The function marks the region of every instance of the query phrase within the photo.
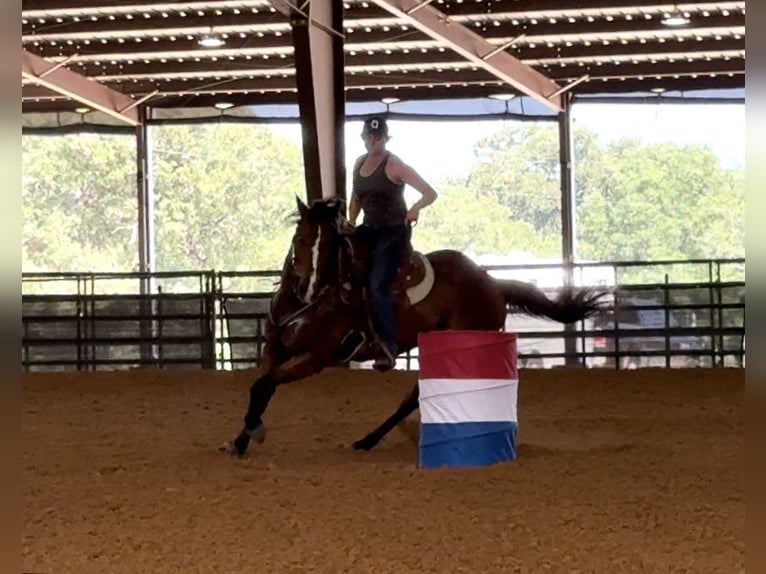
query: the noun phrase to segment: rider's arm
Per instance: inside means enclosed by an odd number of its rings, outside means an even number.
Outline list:
[[[420,199],[412,205],[407,215],[407,223],[417,221],[420,210],[425,207],[431,204],[437,199],[438,195],[431,185],[426,182],[413,168],[403,162],[399,158],[395,158],[393,162],[389,160],[392,170],[386,173],[392,181],[406,184],[422,194]]]
[[[359,199],[356,193],[352,192],[351,197],[349,202],[348,215],[348,220],[352,225],[356,225],[356,220],[359,214],[361,206]]]

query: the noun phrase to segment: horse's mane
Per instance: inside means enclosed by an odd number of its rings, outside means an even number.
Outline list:
[[[343,217],[343,201],[336,198],[331,198],[327,199],[316,199],[311,202],[309,206],[304,206],[300,203],[301,207],[288,215],[288,219],[295,227],[304,219],[303,214],[305,213],[307,222],[315,223],[332,221],[336,220],[339,216]],[[285,259],[280,278],[273,285],[277,292],[286,280],[292,279],[289,263],[289,253]]]

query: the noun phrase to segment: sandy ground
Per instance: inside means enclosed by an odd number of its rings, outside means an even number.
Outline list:
[[[744,371],[734,370],[646,371],[520,371],[519,459],[483,469],[417,470],[417,418],[394,431],[371,453],[354,452],[349,445],[391,412],[418,374],[334,370],[279,390],[266,417],[269,433],[266,443],[239,460],[217,452],[217,445],[238,431],[253,373],[155,372],[26,375],[23,382],[23,570],[46,573],[382,573],[643,572],[744,573]]]

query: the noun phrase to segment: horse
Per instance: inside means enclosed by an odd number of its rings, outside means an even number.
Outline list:
[[[336,199],[315,200],[309,207],[298,197],[296,229],[283,265],[279,286],[271,301],[267,319],[261,374],[251,386],[243,427],[234,440],[225,442],[219,449],[240,457],[245,454],[251,441],[263,443],[266,431],[262,418],[277,387],[318,373],[330,365],[371,359],[375,339],[364,297],[364,241],[354,233],[346,232],[343,203]],[[399,351],[406,352],[416,347],[418,333],[436,330],[503,330],[508,312],[518,312],[563,323],[571,323],[600,312],[606,291],[600,288],[564,288],[554,300],[535,285],[520,281],[495,279],[460,251],[445,249],[426,253],[424,264],[431,271],[432,285],[412,302],[404,288],[415,254],[410,250],[404,258],[392,290],[395,298]],[[354,449],[371,450],[391,430],[418,407],[418,388],[416,384],[391,416],[365,436],[353,443]]]

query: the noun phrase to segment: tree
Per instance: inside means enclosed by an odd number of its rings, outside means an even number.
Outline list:
[[[557,257],[561,255],[561,181],[558,126],[550,122],[509,124],[492,136],[481,141],[476,148],[477,163],[465,183],[476,197],[493,197],[505,210],[505,216],[512,222],[512,226],[516,231],[521,226],[525,231],[524,240],[507,235],[506,246],[498,252],[523,249],[540,257]],[[574,141],[575,155],[588,166],[600,161],[600,150],[595,135],[585,130],[576,130]],[[588,177],[589,171],[575,169],[576,202],[589,187]]]
[[[478,163],[471,172],[467,184],[477,197],[491,197],[507,208],[515,222],[525,222],[538,236],[539,242],[546,243],[554,236],[560,237],[560,184],[557,131],[556,125],[546,124],[511,125],[478,144],[476,152]],[[558,254],[555,247],[553,252],[537,254],[542,256]]]
[[[723,169],[711,149],[697,145],[656,144],[644,147],[637,140],[625,139],[607,147],[599,164],[600,174],[591,173],[591,182],[578,207],[579,257],[600,260],[648,260],[734,257],[744,253],[744,188],[742,175]]]
[[[211,270],[275,269],[281,267],[293,228],[289,217],[295,208],[295,195],[304,196],[300,150],[294,144],[273,135],[267,127],[239,125],[153,127],[154,144],[156,260],[158,270]],[[76,136],[22,137],[23,155],[22,205],[23,226],[22,261],[24,271],[130,271],[138,269],[135,138],[131,137],[85,134]]]
[[[595,134],[580,126],[574,128],[576,231],[577,254],[578,259],[648,261],[662,259],[716,258],[741,256],[744,252],[744,178],[741,170],[725,170],[710,149],[700,145],[657,144],[645,145],[634,139],[626,139],[607,145],[600,144]],[[561,203],[558,129],[554,124],[510,124],[477,145],[477,162],[464,185],[477,197],[497,202],[487,207],[503,219],[509,218],[515,226],[524,225],[532,238],[526,249],[541,257],[560,255]],[[505,248],[500,253],[520,248],[515,239],[508,233]],[[445,211],[462,213],[458,204]]]
[[[22,137],[22,223],[23,227],[22,262],[24,270],[81,271],[91,269],[102,271],[127,271],[137,264],[135,146],[133,137],[84,134],[72,136]]]
[[[155,175],[157,268],[166,270],[193,269],[243,270],[280,268],[293,230],[289,217],[295,209],[295,196],[304,196],[301,152],[295,145],[277,137],[266,126],[230,125],[164,127],[155,131]]]
[[[289,218],[295,208],[294,195],[305,196],[300,149],[263,126],[210,125],[154,127],[155,211],[157,266],[159,270],[271,270],[280,268],[294,228]],[[593,132],[574,126],[577,258],[596,260],[643,260],[733,257],[744,254],[744,171],[724,169],[710,149],[700,145],[645,144],[629,138],[603,146]],[[132,136],[85,135],[22,138],[23,160],[22,193],[23,236],[22,261],[24,271],[130,271],[138,268],[135,140]],[[448,247],[478,254],[526,251],[543,258],[561,255],[560,188],[558,130],[554,124],[510,123],[476,147],[477,162],[467,178],[436,182],[441,198],[423,213],[423,226],[416,228],[412,239],[416,248],[425,251]]]
[[[440,196],[435,203],[424,211],[421,217],[425,225],[416,228],[413,234],[413,245],[423,251],[450,248],[474,254],[505,253],[511,250],[523,250],[538,253],[554,252],[555,247],[538,234],[528,222],[515,219],[513,213],[494,196],[478,194],[465,181],[455,180],[448,180],[439,186]]]

